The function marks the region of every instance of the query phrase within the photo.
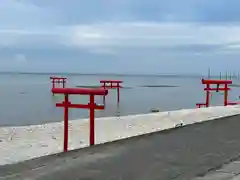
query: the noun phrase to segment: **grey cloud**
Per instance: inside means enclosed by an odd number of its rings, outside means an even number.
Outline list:
[[[240,19],[240,12],[238,9],[240,5],[240,0],[180,0],[167,0],[163,1],[149,0],[113,0],[100,0],[96,1],[92,0],[73,0],[69,1],[63,0],[26,0],[25,2],[31,3],[41,8],[52,9],[52,16],[56,16],[56,23],[63,25],[70,24],[89,23],[93,22],[110,21],[164,21],[204,22],[238,22]]]

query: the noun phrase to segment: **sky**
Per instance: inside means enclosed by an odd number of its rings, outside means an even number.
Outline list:
[[[87,0],[0,0],[0,71],[43,72],[101,73],[162,74],[207,74],[209,66],[213,74],[217,74],[221,71],[238,72],[240,65],[240,19],[240,0]]]

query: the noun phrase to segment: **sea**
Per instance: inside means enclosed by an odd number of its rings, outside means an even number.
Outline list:
[[[109,116],[119,118],[119,116],[150,113],[152,108],[161,111],[166,111],[190,108],[195,108],[197,103],[205,101],[205,94],[203,91],[204,86],[201,83],[201,76],[153,75],[114,75],[92,74],[88,75],[84,74],[61,74],[68,79],[67,87],[85,87],[100,86],[99,80],[123,80],[122,87],[120,91],[120,103],[117,103],[117,93],[115,89],[109,91],[106,100],[105,110],[96,110],[95,117],[107,117]],[[16,73],[0,73],[0,126],[17,126],[41,124],[45,123],[63,121],[63,108],[56,107],[56,103],[63,101],[63,95],[52,95],[51,90],[51,82],[49,77],[56,74]],[[89,117],[89,111],[86,109],[70,109],[69,119],[74,120]],[[87,104],[90,97],[81,95],[72,95],[70,98],[72,103],[81,104]],[[218,92],[213,92],[211,98],[211,105],[223,105],[223,94]],[[235,101],[239,100],[239,87],[232,87],[229,97],[230,101]],[[96,97],[96,103],[100,104],[104,103],[102,97]],[[240,84],[238,79],[233,79],[234,84]]]

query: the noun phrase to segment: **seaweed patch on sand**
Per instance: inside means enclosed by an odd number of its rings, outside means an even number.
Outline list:
[[[240,84],[231,84],[228,86],[235,87],[240,87]]]
[[[75,87],[82,88],[101,88],[101,86],[93,85],[79,85]],[[121,87],[121,89],[131,89],[134,87]]]
[[[100,86],[98,85],[79,85],[75,87],[82,88],[100,88]]]

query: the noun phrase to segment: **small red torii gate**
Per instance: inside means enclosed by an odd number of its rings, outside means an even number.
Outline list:
[[[64,109],[64,148],[63,146],[64,152],[68,152],[68,120],[69,108],[78,108],[89,109],[90,111],[90,127],[89,142],[90,146],[94,145],[95,143],[95,120],[94,122],[95,114],[95,110],[102,110],[104,109],[104,105],[96,105],[95,102],[94,97],[97,95],[101,96],[105,96],[108,94],[108,90],[103,89],[85,88],[54,88],[53,87],[52,92],[56,94],[63,94],[64,96],[64,101],[61,103],[56,103],[56,107],[63,107]],[[88,104],[72,104],[69,100],[69,95],[89,95],[90,99]]]
[[[55,85],[58,84],[62,84],[62,88],[65,88],[65,85],[67,81],[67,78],[65,77],[58,77],[52,76],[51,75],[50,80],[53,80],[51,81],[52,83],[52,88],[55,88]]]
[[[198,108],[203,107],[201,106],[209,107],[210,101],[210,91],[216,91],[216,92],[220,91],[224,91],[224,106],[237,104],[239,103],[232,103],[228,102],[228,91],[232,90],[227,86],[233,83],[232,82],[231,80],[219,80],[207,79],[209,80],[202,79],[202,84],[206,85],[206,88],[205,86],[204,91],[206,91],[206,102],[204,103],[198,103],[196,104]],[[218,86],[216,88],[212,88],[209,86],[214,85]],[[224,85],[224,87],[220,88],[220,85]]]
[[[100,82],[102,85],[101,87],[104,89],[117,89],[117,101],[119,104],[120,100],[120,88],[121,88],[123,87],[119,84],[123,82],[124,81],[119,80],[100,80]],[[105,96],[103,96],[103,99],[105,105]]]
[[[51,76],[50,79],[52,83],[52,89],[56,87],[56,84],[60,84],[61,85],[62,83],[62,88],[65,88],[65,84],[67,83],[67,78],[63,77],[61,77]],[[54,96],[54,93],[53,94]]]

